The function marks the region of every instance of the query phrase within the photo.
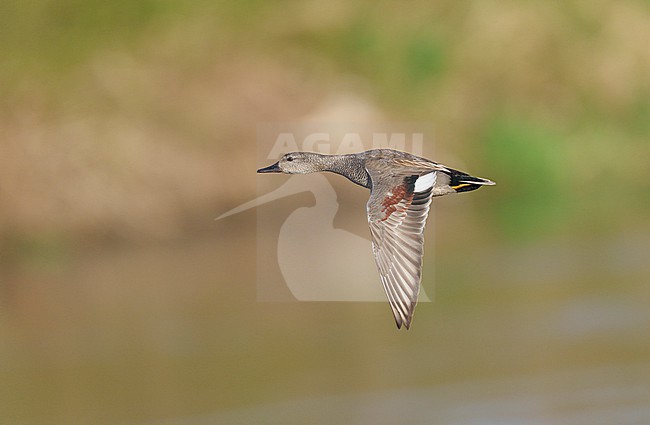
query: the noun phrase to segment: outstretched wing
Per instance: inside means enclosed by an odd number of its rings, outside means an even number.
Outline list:
[[[424,229],[432,198],[432,189],[436,182],[438,171],[427,170],[427,174],[419,175],[410,173],[390,176],[370,174],[372,182],[371,196],[367,205],[368,217],[372,238],[372,245],[381,280],[395,318],[398,329],[403,325],[408,329],[417,303],[420,286],[424,241]]]

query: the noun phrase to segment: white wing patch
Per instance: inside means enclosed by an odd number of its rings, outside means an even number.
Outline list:
[[[418,177],[415,183],[414,192],[417,193],[425,191],[433,187],[436,181],[437,176],[437,172],[435,171]]]

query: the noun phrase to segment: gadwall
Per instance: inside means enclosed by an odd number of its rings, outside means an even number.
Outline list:
[[[297,152],[287,153],[275,164],[259,169],[258,173],[304,174],[327,171],[341,175],[371,191],[367,207],[367,213],[371,234],[373,251],[382,284],[391,307],[398,329],[403,325],[409,330],[420,289],[424,239],[424,229],[432,197],[475,190],[485,185],[495,185],[492,181],[449,168],[430,160],[407,153],[389,149],[377,149],[354,154],[338,155],[329,155],[307,152]]]

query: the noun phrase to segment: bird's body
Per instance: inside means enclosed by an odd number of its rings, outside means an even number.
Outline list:
[[[388,149],[377,149],[354,154],[340,155],[328,155],[306,152],[295,152],[286,154],[275,164],[257,171],[261,173],[272,173],[303,174],[325,171],[337,173],[357,184],[370,189],[371,193],[367,205],[368,220],[371,232],[373,250],[381,281],[387,296],[398,327],[410,327],[420,288],[424,240],[424,229],[432,197],[454,193],[474,190],[484,185],[494,185],[492,181],[472,176],[420,157],[404,152]]]

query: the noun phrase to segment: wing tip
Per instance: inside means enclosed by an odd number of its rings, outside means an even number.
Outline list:
[[[497,184],[493,181],[485,178],[479,178],[481,179],[481,183],[477,182],[477,184],[483,184],[481,185],[492,186]]]
[[[467,183],[477,185],[479,185],[492,186],[497,184],[493,181],[485,178],[469,176],[469,178],[458,179],[460,183]]]
[[[410,328],[412,320],[412,315],[407,317],[406,317],[403,322],[401,317],[399,317],[395,316],[395,322],[398,330],[402,330],[402,326],[408,331]]]

